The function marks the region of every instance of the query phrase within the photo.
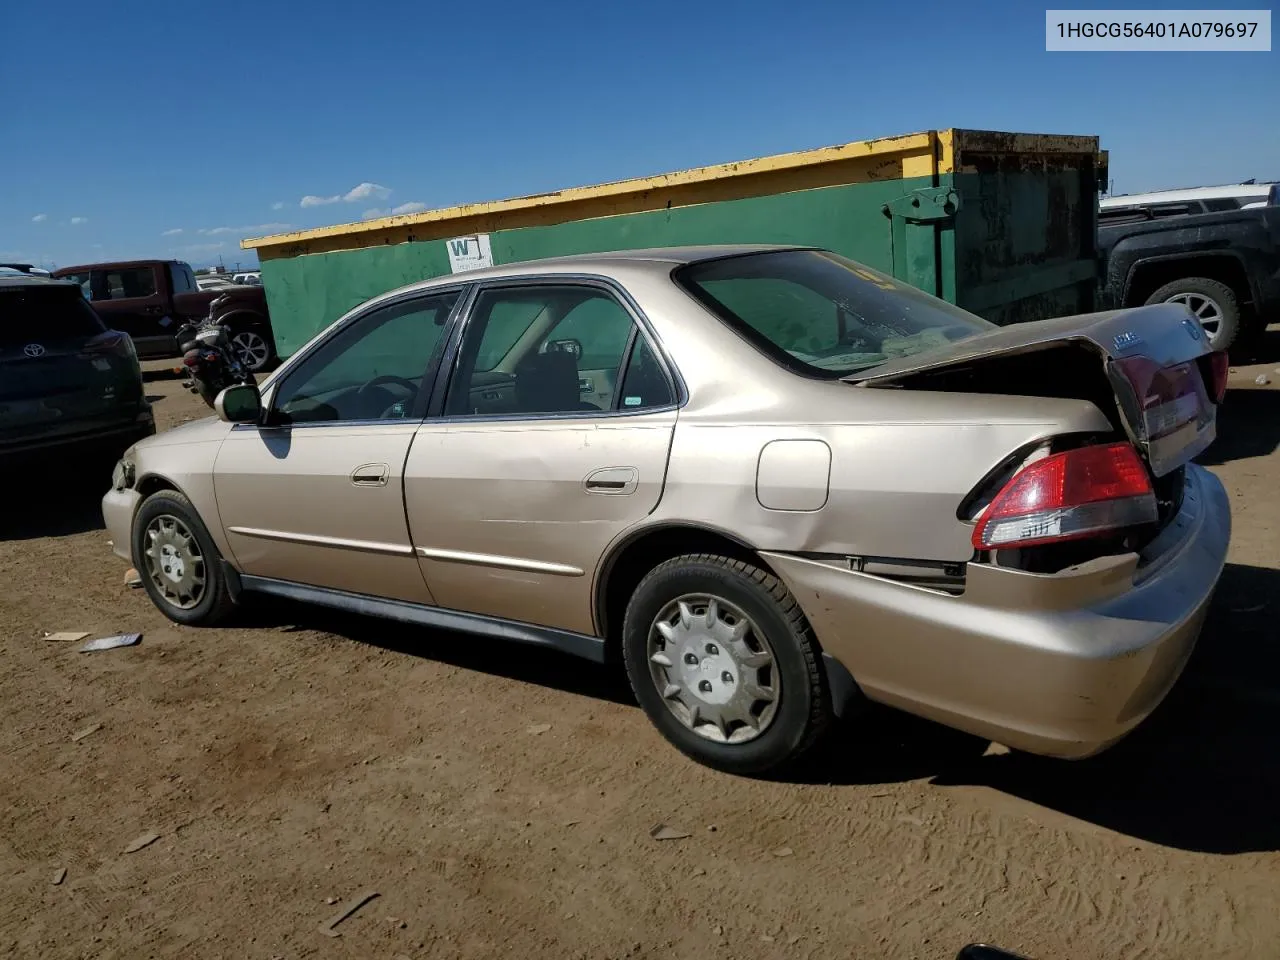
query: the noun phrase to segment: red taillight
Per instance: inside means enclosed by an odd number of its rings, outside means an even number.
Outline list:
[[[1200,358],[1202,375],[1211,398],[1216,405],[1220,405],[1225,396],[1230,363],[1227,351],[1216,351]]]
[[[1150,475],[1134,448],[1125,442],[1084,447],[1045,457],[1024,467],[1005,485],[979,517],[972,538],[974,547],[984,550],[1026,547],[1108,534],[1131,526],[1153,522],[1159,517]]]
[[[95,356],[114,355],[126,357],[132,357],[134,353],[132,342],[128,335],[122,332],[109,330],[92,338],[81,346],[81,355],[89,357]]]

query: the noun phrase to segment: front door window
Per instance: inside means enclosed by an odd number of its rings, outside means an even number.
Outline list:
[[[273,404],[272,422],[276,424],[418,419],[425,411],[426,397],[423,388],[431,365],[438,360],[446,322],[459,293],[455,292],[394,304],[376,311],[334,336],[301,364],[280,387]]]

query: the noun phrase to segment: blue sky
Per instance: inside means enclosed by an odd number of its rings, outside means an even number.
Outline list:
[[[196,262],[252,263],[240,237],[361,219],[368,211],[480,201],[849,141],[952,126],[1101,136],[1119,192],[1280,176],[1280,53],[1045,53],[1043,4],[857,4],[835,0],[583,2],[252,2],[204,4],[69,0],[54,7],[11,3],[0,21],[0,258],[59,263],[172,255]]]

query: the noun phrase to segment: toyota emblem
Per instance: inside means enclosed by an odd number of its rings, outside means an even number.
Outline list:
[[[23,349],[23,354],[29,358],[38,358],[44,355],[46,351],[42,345],[37,343],[32,343],[26,345]]]

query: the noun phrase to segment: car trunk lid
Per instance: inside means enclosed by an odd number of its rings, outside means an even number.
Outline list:
[[[1068,347],[1086,351],[1100,364],[1113,395],[1115,418],[1158,478],[1173,472],[1206,448],[1215,439],[1216,407],[1225,379],[1225,358],[1211,354],[1202,326],[1184,306],[1177,304],[1159,304],[1131,309],[1051,319],[1003,327],[942,347],[895,359],[841,379],[859,386],[934,389],[941,383],[968,384],[972,392],[984,392],[982,369],[1000,370],[1002,362],[1044,353],[1046,386],[1053,381],[1054,371],[1048,367]],[[992,392],[1006,392],[994,376],[987,379]],[[1071,395],[1071,384],[1067,385],[1054,395]],[[1025,391],[1039,393],[1033,382]]]

